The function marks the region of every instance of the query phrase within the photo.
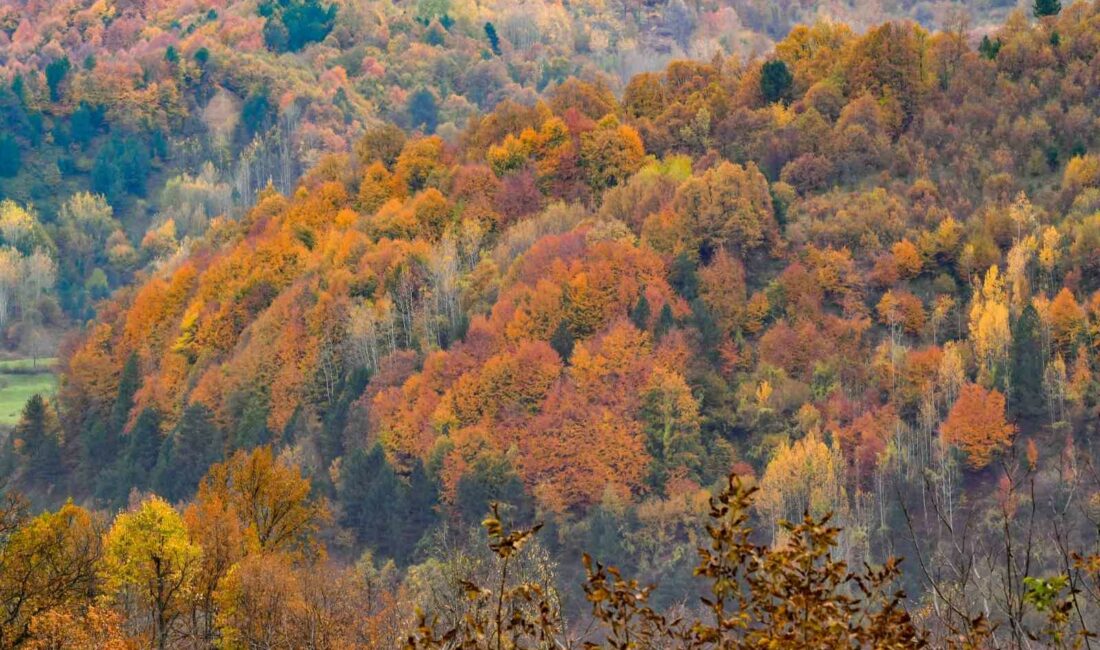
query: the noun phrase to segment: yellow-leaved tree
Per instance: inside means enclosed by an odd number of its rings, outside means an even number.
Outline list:
[[[1009,322],[1009,312],[1004,282],[1000,274],[998,267],[994,265],[990,267],[980,285],[975,287],[973,302],[970,310],[969,329],[971,342],[980,365],[979,380],[985,385],[991,385],[1000,372],[1004,371],[1011,342],[1011,332]]]
[[[839,449],[831,448],[820,440],[816,431],[812,431],[792,445],[783,443],[777,448],[763,475],[756,507],[773,525],[778,532],[780,521],[799,521],[807,514],[818,519],[828,513],[843,514],[846,504],[842,473],[843,463]]]
[[[146,645],[162,650],[167,647],[173,630],[192,595],[192,583],[199,570],[201,562],[201,548],[190,541],[181,516],[171,505],[154,495],[145,500],[133,510],[119,515],[105,538],[105,552],[100,572],[104,590],[115,604],[127,614],[126,618],[138,635],[146,639]]]
[[[0,648],[20,647],[33,637],[32,629],[37,618],[48,612],[65,612],[77,617],[85,616],[86,595],[94,589],[96,564],[101,552],[101,532],[94,517],[84,509],[69,503],[54,512],[46,512],[24,523],[8,537],[0,553]]]

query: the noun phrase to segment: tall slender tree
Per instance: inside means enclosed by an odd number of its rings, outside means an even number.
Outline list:
[[[1039,315],[1035,308],[1029,302],[1014,323],[1012,329],[1011,408],[1013,412],[1021,416],[1032,417],[1039,415],[1043,407],[1043,390],[1042,381],[1044,369],[1043,365]]]

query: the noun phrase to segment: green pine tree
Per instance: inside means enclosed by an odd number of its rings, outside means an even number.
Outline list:
[[[553,333],[549,342],[552,348],[556,351],[563,361],[568,362],[571,356],[575,344],[573,335],[568,325],[568,321],[562,320]]]
[[[490,22],[486,22],[484,25],[484,30],[492,51],[495,55],[500,56],[501,54],[500,42],[498,34],[494,25]]]
[[[401,482],[387,460],[381,444],[376,444],[368,451],[357,449],[344,458],[340,471],[340,478],[337,488],[337,496],[342,508],[342,525],[354,532],[358,540],[372,549],[377,556],[394,558],[401,552],[402,540],[395,533],[399,528],[399,515],[401,507]]]
[[[0,177],[13,177],[19,174],[22,166],[21,152],[19,144],[13,135],[9,133],[0,133]]]
[[[121,433],[128,419],[134,403],[134,397],[141,385],[141,379],[139,361],[136,353],[132,352],[127,358],[120,375],[118,387],[117,396],[110,415],[110,424],[111,430],[117,433]]]
[[[508,505],[514,521],[524,521],[533,515],[533,508],[527,497],[522,481],[506,458],[482,456],[474,461],[469,469],[458,481],[455,498],[455,509],[464,521],[471,523],[480,521],[492,501]]]
[[[1000,39],[990,39],[988,35],[984,35],[979,45],[978,50],[981,55],[990,60],[995,59],[1001,48],[1002,44]]]
[[[657,323],[655,329],[655,337],[659,340],[665,336],[675,324],[675,320],[670,306],[667,302],[662,308],[659,314]]]
[[[1040,18],[1057,15],[1061,10],[1061,5],[1060,0],[1034,0],[1033,9],[1033,13],[1036,18]]]
[[[67,57],[63,57],[52,61],[45,66],[45,74],[50,97],[51,101],[55,102],[60,100],[60,85],[68,73],[71,67],[71,63]]]
[[[126,453],[122,460],[125,464],[125,474],[130,477],[129,485],[119,486],[123,488],[133,487],[144,489],[149,487],[152,472],[159,458],[162,440],[160,412],[153,408],[147,408],[141,411],[129,433],[129,439]]]
[[[194,403],[185,408],[173,433],[164,440],[159,458],[153,473],[152,485],[157,493],[172,501],[180,501],[191,496],[211,465],[222,460],[224,442],[220,431],[214,423],[211,411],[202,403]]]
[[[781,101],[788,102],[791,98],[791,92],[793,84],[793,76],[785,62],[779,59],[774,59],[764,63],[761,70],[760,87],[762,95],[767,102],[772,103]]]
[[[644,293],[642,293],[630,313],[630,320],[639,330],[644,331],[648,330],[651,313],[651,307]]]
[[[1032,305],[1028,304],[1014,323],[1012,328],[1011,371],[1011,407],[1019,415],[1034,417],[1041,413],[1044,404],[1042,380],[1043,374],[1043,360],[1041,355],[1040,322],[1038,313]]]
[[[252,449],[270,442],[272,438],[272,434],[267,425],[270,408],[267,395],[260,391],[249,391],[239,396],[242,401],[239,422],[233,442],[233,449]]]
[[[685,300],[692,301],[698,296],[699,282],[697,272],[697,265],[687,253],[681,252],[673,261],[669,271],[669,282]]]
[[[583,547],[596,560],[607,563],[613,563],[625,571],[633,570],[628,562],[630,558],[624,539],[623,530],[627,524],[615,509],[601,503],[593,507],[586,519],[588,524],[585,536]]]
[[[48,405],[41,395],[35,394],[28,400],[23,409],[20,420],[12,434],[17,439],[22,441],[21,451],[28,481],[36,485],[45,486],[56,483],[61,474],[59,443],[55,424],[52,420]]]
[[[403,486],[399,519],[401,524],[401,548],[397,558],[405,563],[411,560],[412,553],[425,534],[434,527],[438,520],[439,491],[436,482],[431,479],[420,460],[416,459],[409,474],[407,486]]]
[[[425,133],[434,133],[438,123],[438,105],[434,94],[426,88],[422,88],[410,94],[407,105],[407,112],[411,120],[410,126],[414,129],[423,128]]]

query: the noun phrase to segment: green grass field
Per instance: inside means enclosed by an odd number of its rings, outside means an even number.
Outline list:
[[[17,422],[24,404],[32,395],[39,393],[46,397],[56,392],[57,378],[52,369],[56,360],[51,358],[37,360],[38,372],[28,372],[34,366],[33,359],[24,359],[0,361],[0,425],[11,425]],[[9,372],[14,369],[22,371],[17,373]]]

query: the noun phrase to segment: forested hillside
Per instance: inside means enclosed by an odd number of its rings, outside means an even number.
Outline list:
[[[828,647],[1025,647],[1025,639],[1059,648],[1100,627],[1096,435],[1100,357],[1100,3],[1041,1],[986,30],[935,4],[881,8],[938,24],[899,20],[863,28],[825,20],[786,29],[814,12],[794,5],[713,7],[555,5],[485,7],[432,2],[406,6],[281,0],[256,4],[57,3],[1,18],[9,125],[0,144],[20,151],[0,212],[0,326],[10,313],[28,333],[83,322],[61,347],[59,394],[32,398],[0,449],[9,500],[0,513],[0,647],[442,647],[520,647],[644,638],[656,647],[716,647],[722,638]],[[737,606],[749,622],[681,623]],[[667,54],[657,70],[632,73],[631,53]],[[70,156],[75,172],[50,180],[39,166]],[[43,42],[93,59],[42,58]],[[81,190],[50,212],[57,182]],[[801,601],[813,617],[788,619]]]
[[[506,99],[532,105],[542,93],[575,76],[618,91],[636,72],[659,69],[674,58],[748,57],[767,52],[795,23],[835,18],[861,29],[890,18],[914,18],[928,25],[963,25],[961,10],[946,2],[780,3],[732,0],[581,3],[444,0],[347,2],[343,0],[60,0],[12,0],[0,7],[0,199],[14,199],[51,235],[46,250],[58,267],[47,285],[62,312],[18,321],[37,331],[46,349],[56,347],[57,332],[91,317],[93,303],[204,232],[210,219],[226,213],[238,218],[269,183],[285,195],[292,192],[300,175],[327,153],[348,151],[369,127],[386,122],[455,140],[471,121]],[[105,200],[92,215],[70,212],[81,237],[75,243],[65,236],[64,204],[87,191]],[[999,0],[970,3],[975,25],[987,25],[1010,9]],[[31,337],[14,332],[3,342],[5,350],[30,355]],[[82,259],[77,268],[67,268],[70,256]],[[22,247],[5,234],[4,247]]]

